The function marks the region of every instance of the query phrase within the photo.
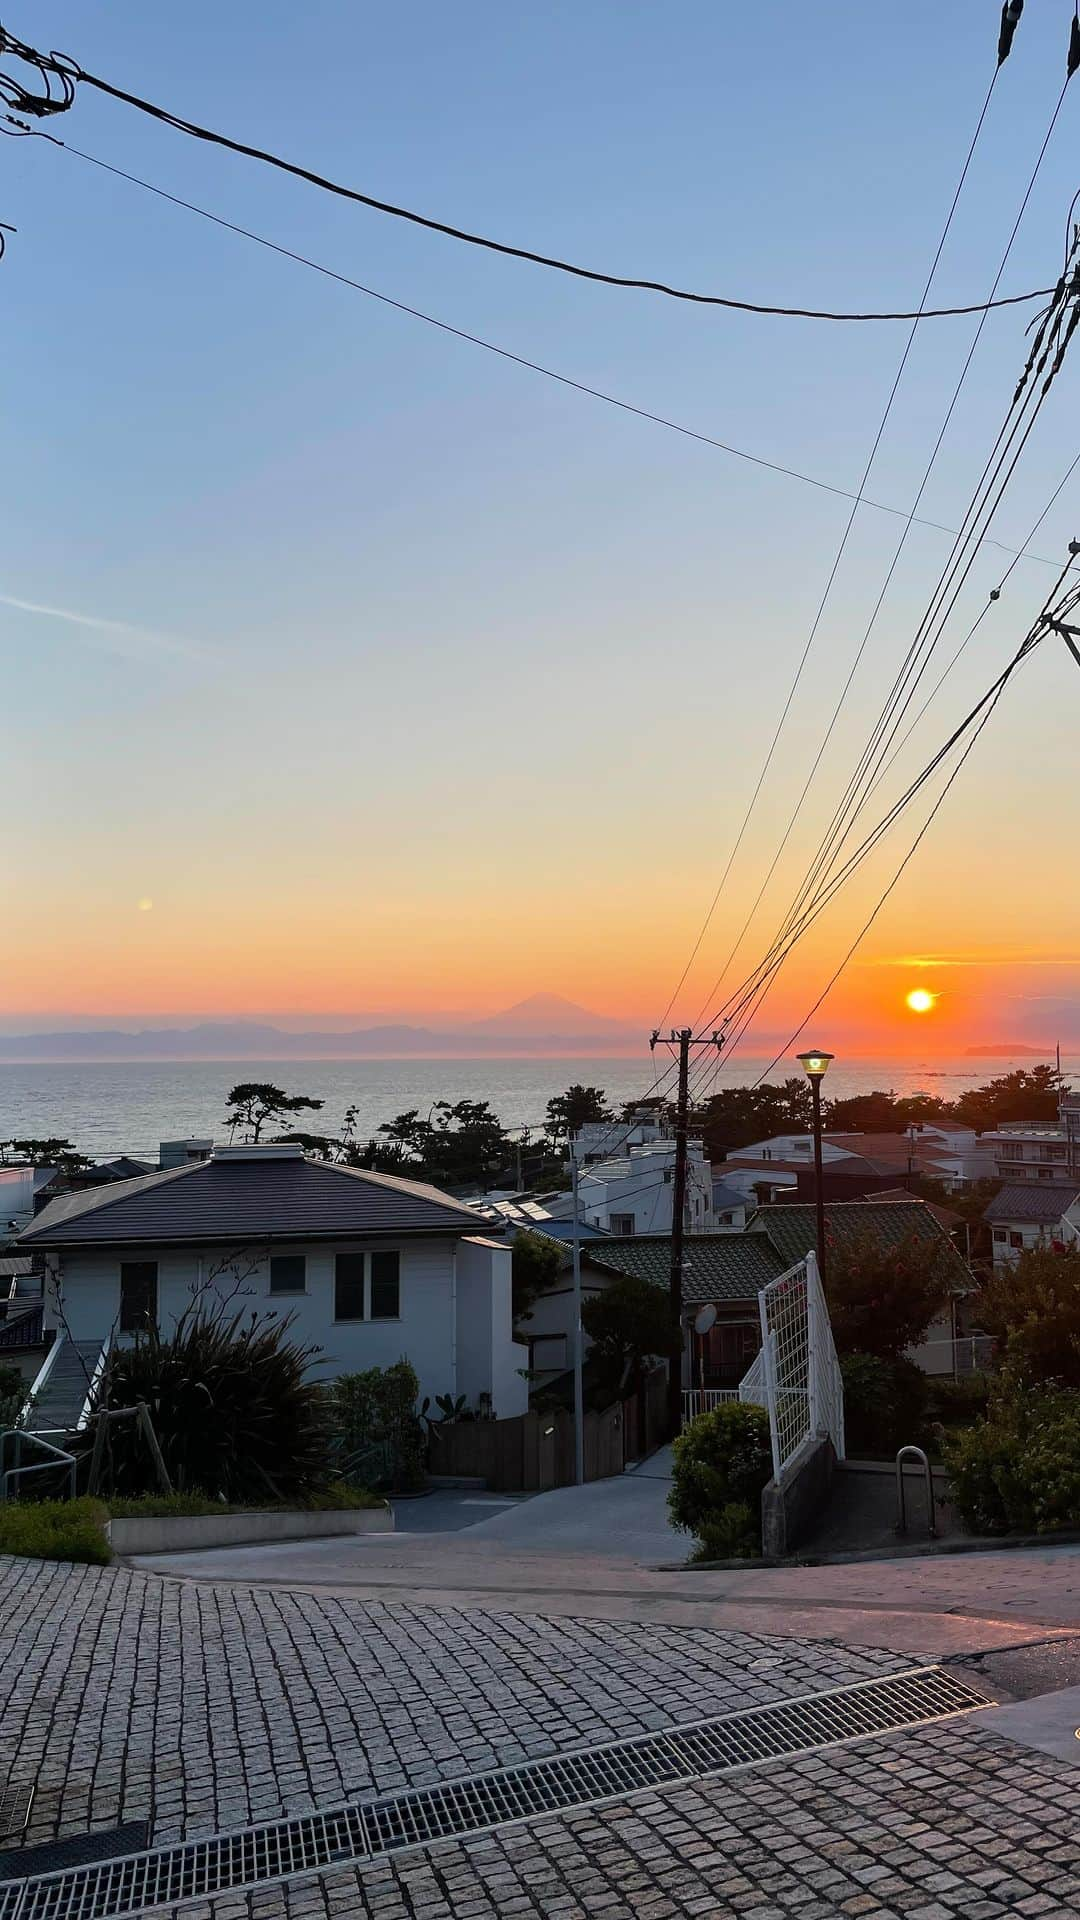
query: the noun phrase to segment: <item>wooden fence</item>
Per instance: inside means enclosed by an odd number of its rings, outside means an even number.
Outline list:
[[[562,1408],[546,1413],[533,1411],[509,1420],[434,1423],[429,1452],[429,1467],[432,1474],[482,1478],[493,1491],[542,1491],[575,1482],[574,1423],[572,1413]],[[664,1436],[666,1375],[663,1369],[655,1369],[637,1394],[600,1412],[585,1413],[583,1443],[585,1480],[589,1481],[620,1474],[628,1462],[651,1452]]]

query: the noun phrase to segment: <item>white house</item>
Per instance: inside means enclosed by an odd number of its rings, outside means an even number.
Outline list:
[[[309,1159],[298,1145],[216,1147],[208,1158],[53,1200],[19,1236],[18,1250],[45,1255],[45,1325],[84,1356],[153,1322],[166,1333],[193,1300],[293,1317],[292,1338],[320,1347],[320,1378],[408,1359],[418,1373],[421,1395],[464,1394],[472,1406],[484,1398],[498,1417],[514,1416],[527,1408],[527,1350],[511,1334],[511,1252],[481,1215],[425,1184]]]
[[[1031,1179],[1005,1185],[984,1210],[983,1218],[991,1226],[993,1266],[997,1269],[1015,1263],[1022,1252],[1041,1246],[1076,1244],[1080,1237],[1080,1182],[1059,1180],[1044,1183]]]
[[[994,1153],[986,1135],[978,1136],[971,1127],[927,1124],[887,1133],[825,1132],[822,1143],[823,1167],[862,1162],[869,1171],[922,1175],[940,1180],[952,1192],[995,1173]],[[813,1140],[810,1134],[792,1132],[731,1150],[722,1166],[723,1179],[748,1191],[764,1183],[776,1188],[795,1187],[800,1169],[813,1167]]]
[[[673,1216],[672,1198],[676,1144],[672,1138],[664,1138],[630,1147],[626,1153],[594,1163],[579,1173],[580,1216],[587,1224],[618,1236],[672,1232]],[[692,1233],[708,1231],[713,1227],[712,1170],[699,1139],[688,1142],[685,1228]],[[553,1220],[571,1217],[572,1201],[568,1194],[547,1203],[547,1213]]]
[[[633,1147],[652,1144],[662,1139],[671,1137],[663,1118],[656,1110],[645,1107],[638,1110],[627,1119],[585,1123],[574,1135],[573,1148],[580,1168],[629,1151]]]

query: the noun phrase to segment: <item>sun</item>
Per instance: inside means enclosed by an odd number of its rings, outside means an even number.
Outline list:
[[[905,997],[905,1004],[913,1012],[923,1014],[931,1011],[934,1007],[938,996],[929,990],[921,988],[916,988],[909,991]]]

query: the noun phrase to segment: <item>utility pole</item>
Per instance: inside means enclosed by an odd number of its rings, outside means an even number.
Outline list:
[[[573,1235],[572,1252],[574,1375],[573,1387],[574,1403],[575,1466],[575,1483],[580,1486],[584,1483],[584,1444],[582,1288],[581,1284],[579,1175],[576,1142],[572,1132],[569,1137],[571,1164]]]
[[[672,1318],[681,1328],[683,1311],[684,1245],[686,1208],[689,1111],[689,1060],[691,1046],[722,1046],[722,1037],[717,1031],[705,1039],[695,1039],[691,1027],[670,1031],[669,1045],[678,1047],[678,1087],[675,1122],[676,1151],[673,1177],[671,1251],[669,1294]],[[680,1432],[682,1424],[682,1377],[683,1355],[681,1344],[679,1351],[669,1359],[668,1388],[668,1426],[671,1439]],[[659,1030],[653,1032],[649,1045],[653,1050],[660,1039]]]

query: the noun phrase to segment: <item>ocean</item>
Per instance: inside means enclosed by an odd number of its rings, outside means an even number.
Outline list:
[[[540,1127],[548,1100],[574,1082],[601,1086],[613,1107],[647,1093],[654,1077],[670,1064],[658,1050],[655,1071],[646,1052],[636,1057],[327,1059],[313,1060],[0,1064],[0,1138],[62,1136],[96,1159],[123,1153],[155,1161],[160,1140],[194,1135],[224,1138],[225,1097],[237,1081],[267,1080],[326,1102],[321,1112],[299,1118],[312,1131],[337,1132],[348,1105],[358,1108],[358,1138],[367,1139],[380,1124],[413,1107],[425,1113],[436,1100],[488,1099],[506,1128]],[[1030,1058],[994,1058],[912,1063],[838,1059],[829,1070],[826,1092],[836,1098],[881,1088],[907,1094],[923,1089],[953,1099],[961,1090],[1035,1062]],[[769,1062],[746,1057],[726,1063],[716,1085],[750,1084]],[[1080,1080],[1080,1057],[1063,1058],[1063,1070]],[[798,1068],[794,1062],[769,1076],[777,1081]]]

